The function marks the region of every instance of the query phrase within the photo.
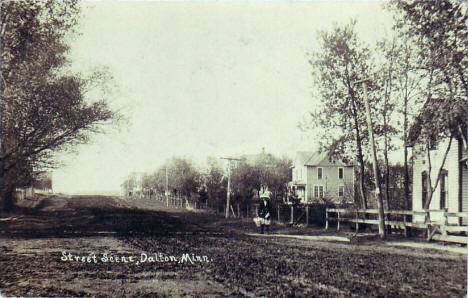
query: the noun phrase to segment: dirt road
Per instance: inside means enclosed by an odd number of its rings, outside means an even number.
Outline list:
[[[124,202],[114,198],[98,197],[47,199],[34,207],[25,209],[27,213],[0,218],[0,292],[4,295],[43,296],[143,296],[147,295],[170,296],[225,296],[230,295],[253,296],[379,297],[461,297],[466,294],[466,255],[455,252],[401,246],[390,242],[370,241],[358,244],[328,241],[316,241],[286,238],[246,236],[244,232],[254,232],[255,228],[250,221],[224,220],[218,216],[175,210],[164,210],[163,205],[150,201]],[[306,232],[311,235],[324,235],[323,230],[310,229]],[[275,232],[293,233],[287,227],[277,226]]]

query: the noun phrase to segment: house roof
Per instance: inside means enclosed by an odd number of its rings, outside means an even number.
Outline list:
[[[247,164],[253,165],[259,160],[264,157],[271,155],[271,154],[263,152],[262,153],[254,154],[245,154],[240,157],[240,159],[244,160]]]
[[[306,164],[310,158],[314,153],[315,152],[307,151],[298,151],[297,153],[296,151],[296,155],[295,162],[297,164],[306,165]]]
[[[240,159],[246,160],[244,161],[249,164],[254,164],[261,156],[261,154],[245,154],[240,157]]]
[[[329,165],[338,166],[351,166],[349,165],[344,163],[343,161],[339,160],[333,160],[328,157],[327,153],[323,152],[307,151],[298,151],[296,154],[295,164],[300,164],[306,166],[331,166]]]

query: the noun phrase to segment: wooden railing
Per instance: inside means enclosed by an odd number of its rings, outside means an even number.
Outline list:
[[[468,239],[467,235],[468,227],[462,220],[468,218],[468,214],[463,212],[449,212],[446,210],[423,210],[419,211],[399,210],[385,210],[385,226],[403,230],[405,235],[408,236],[408,228],[427,229],[427,240],[436,240],[468,244]],[[355,209],[333,208],[326,208],[326,229],[329,229],[329,222],[333,221],[337,222],[336,228],[340,231],[340,223],[345,222],[354,223],[356,232],[359,232],[359,224],[363,224],[378,225],[378,209]],[[438,214],[439,220],[430,219],[432,215]],[[414,221],[414,217],[421,217],[421,221]],[[336,213],[336,217],[331,216]],[[455,218],[455,220],[450,220],[450,218]],[[459,235],[463,232],[465,235]]]

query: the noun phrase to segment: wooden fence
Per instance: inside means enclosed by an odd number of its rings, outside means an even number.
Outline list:
[[[390,228],[403,230],[405,236],[408,236],[408,228],[423,229],[427,231],[427,241],[434,240],[459,243],[464,244],[468,244],[468,235],[467,237],[468,228],[465,224],[468,214],[463,212],[449,212],[446,210],[423,210],[419,211],[399,210],[385,210],[385,225]],[[360,224],[378,225],[378,209],[352,209],[326,208],[326,229],[329,229],[329,222],[333,221],[337,222],[336,228],[340,231],[340,223],[345,222],[354,223],[356,232],[358,232]],[[336,217],[331,216],[336,213]],[[435,219],[433,215],[438,215]],[[419,218],[420,220],[413,220]],[[431,215],[433,218],[431,221]]]
[[[207,207],[195,200],[194,199],[183,196],[167,196],[167,197],[164,195],[156,194],[152,196],[153,198],[162,202],[168,207],[174,208],[195,209],[200,209],[205,207]]]

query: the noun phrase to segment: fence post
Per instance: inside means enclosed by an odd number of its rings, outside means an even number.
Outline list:
[[[428,241],[431,240],[432,235],[431,234],[430,216],[430,212],[426,209],[425,210],[425,219],[424,221],[426,224],[427,239]]]
[[[277,217],[279,223],[280,221],[280,208],[281,204],[278,203],[277,206]]]
[[[442,229],[442,234],[445,236],[447,236],[446,226],[449,224],[448,221],[448,216],[445,214],[448,212],[448,208],[444,208],[444,219],[445,217],[444,223]]]
[[[306,205],[306,226],[308,226],[309,222],[309,205]]]
[[[407,237],[408,237],[408,233],[407,222],[407,215],[405,214],[403,215],[404,231],[404,236]]]
[[[341,230],[340,229],[340,211],[337,211],[337,231]]]
[[[290,221],[291,219],[291,224],[294,224],[294,207],[291,203],[291,218]]]
[[[327,231],[329,226],[328,213],[328,209],[326,209],[326,224],[325,228]]]
[[[355,232],[358,233],[359,229],[359,225],[358,220],[359,218],[358,211],[356,208],[356,217],[355,228]]]

